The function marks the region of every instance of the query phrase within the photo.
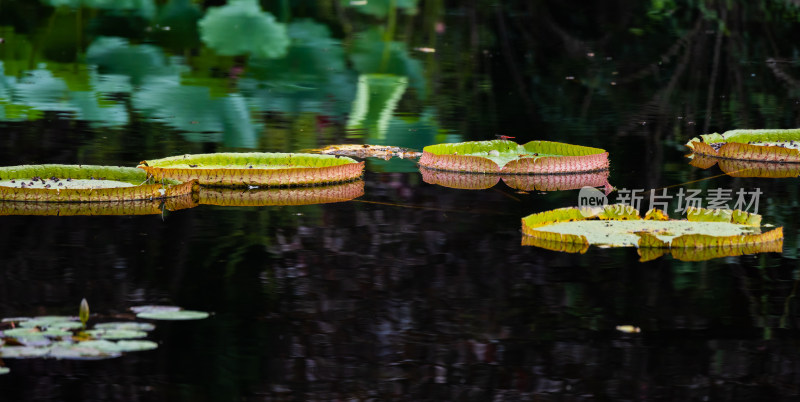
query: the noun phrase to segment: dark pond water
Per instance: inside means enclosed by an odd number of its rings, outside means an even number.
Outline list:
[[[521,245],[520,217],[577,203],[578,190],[520,192],[501,183],[486,190],[461,190],[425,183],[414,160],[367,160],[363,195],[348,202],[293,206],[232,207],[202,206],[147,216],[0,216],[0,317],[74,314],[85,296],[94,313],[109,317],[141,304],[172,304],[213,313],[208,320],[160,323],[150,337],[160,348],[103,361],[4,359],[0,364],[12,370],[0,378],[0,400],[95,401],[430,400],[793,400],[800,397],[800,333],[798,329],[798,178],[738,178],[689,166],[682,143],[700,134],[737,128],[791,128],[800,126],[800,60],[796,41],[800,9],[794,1],[612,1],[581,4],[549,1],[261,1],[214,9],[224,1],[4,1],[0,1],[0,161],[6,166],[37,163],[135,165],[141,160],[187,153],[234,151],[292,152],[338,143],[388,144],[419,149],[429,144],[514,136],[518,142],[545,139],[606,148],[612,160],[609,181],[619,189],[729,189],[762,190],[758,210],[765,222],[785,228],[784,251],[689,262],[666,256],[642,264],[635,249],[590,248],[585,254],[570,254]],[[250,19],[240,24],[213,18],[221,12]],[[619,331],[629,324],[641,332]]]

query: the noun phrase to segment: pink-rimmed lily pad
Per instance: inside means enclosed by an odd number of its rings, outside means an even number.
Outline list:
[[[203,185],[237,186],[300,186],[351,181],[361,177],[363,173],[364,162],[358,162],[350,158],[331,155],[292,153],[216,153],[208,154],[182,155],[140,162],[138,167],[157,180],[166,179],[185,181],[196,180]]]
[[[703,135],[693,138],[685,144],[692,151],[694,155],[701,155],[709,157],[747,161],[791,163],[800,163],[800,129],[761,129],[757,130],[731,130],[721,134],[716,133]]]
[[[441,170],[461,172],[505,174],[548,174],[590,172],[607,170],[609,166],[608,153],[602,149],[549,141],[532,141],[522,145],[506,140],[491,140],[431,145],[424,148],[419,164],[424,167]]]
[[[191,193],[193,183],[168,180],[157,182],[148,181],[148,176],[136,168],[87,165],[65,165],[47,164],[0,167],[0,200],[35,202],[105,202],[162,199]]]
[[[781,226],[762,234],[760,228],[761,216],[737,210],[720,210],[690,209],[685,220],[670,220],[661,210],[651,210],[642,218],[636,210],[629,206],[613,205],[596,209],[563,208],[531,215],[522,219],[523,245],[531,245],[553,250],[584,253],[590,245],[609,247],[638,247],[642,262],[669,253],[682,260],[697,260],[762,252],[778,252],[782,251],[783,235]]]

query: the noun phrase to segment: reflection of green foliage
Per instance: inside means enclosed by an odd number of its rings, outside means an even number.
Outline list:
[[[105,10],[117,12],[133,12],[145,18],[152,18],[155,13],[155,4],[153,0],[42,0],[43,3],[51,6],[58,7],[65,6],[73,8],[87,7],[101,10]]]
[[[360,2],[354,2],[351,0],[340,0],[343,6],[346,6],[354,9],[362,13],[371,15],[382,18],[387,16],[392,10],[392,6],[403,10],[408,14],[415,14],[417,11],[417,6],[418,0],[372,0]]]
[[[173,74],[175,71],[166,64],[165,57],[162,51],[157,46],[145,45],[131,46],[126,39],[111,37],[99,37],[88,47],[86,58],[91,63],[97,65],[99,73],[106,74],[124,75],[130,77],[131,84],[140,85],[146,76],[153,75]]]
[[[366,128],[371,131],[371,138],[384,139],[389,122],[399,101],[406,89],[408,80],[402,76],[383,74],[366,74],[359,77],[358,90],[347,125],[348,129]]]
[[[219,54],[229,56],[250,54],[255,57],[266,58],[279,58],[285,55],[290,42],[285,25],[276,21],[273,15],[262,10],[256,0],[235,0],[222,7],[213,7],[208,10],[206,15],[199,21],[199,25],[203,42]]]
[[[354,90],[353,75],[348,70],[344,53],[339,40],[331,38],[330,32],[326,26],[309,20],[290,23],[288,31],[293,42],[284,58],[273,60],[252,60],[247,78],[240,80],[239,89],[253,99],[260,110],[279,111],[296,114],[302,111],[312,111],[329,115],[343,115],[347,113],[347,105],[352,98]]]
[[[197,22],[202,16],[202,12],[199,7],[194,4],[189,0],[171,0],[160,9],[156,18],[155,23],[161,28],[153,34],[158,42],[166,47],[179,48],[196,47],[199,43],[199,35],[197,26]]]
[[[355,68],[359,73],[366,74],[376,73],[400,75],[408,77],[411,86],[417,90],[421,97],[426,95],[425,80],[422,73],[422,64],[409,56],[405,43],[394,41],[385,41],[381,32],[377,29],[371,29],[359,35],[354,41],[350,57]]]

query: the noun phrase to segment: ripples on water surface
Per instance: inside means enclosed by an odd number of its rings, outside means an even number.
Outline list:
[[[4,2],[0,18],[0,155],[4,165],[35,163],[84,163],[132,166],[142,160],[184,153],[228,151],[298,151],[342,142],[397,145],[419,149],[428,144],[513,136],[520,142],[544,138],[609,149],[611,183],[618,188],[760,189],[763,221],[785,228],[784,252],[684,262],[668,256],[641,264],[635,249],[591,248],[582,255],[521,246],[520,217],[576,203],[577,190],[520,192],[501,183],[487,190],[459,190],[425,183],[414,161],[368,159],[364,195],[352,201],[316,205],[245,207],[203,206],[156,215],[90,217],[0,216],[0,317],[73,313],[84,296],[95,314],[119,314],[138,304],[173,304],[214,313],[208,320],[159,324],[153,336],[160,348],[105,361],[2,360],[12,372],[0,376],[1,400],[471,400],[731,400],[792,399],[800,395],[797,300],[797,180],[722,177],[717,166],[704,170],[688,166],[682,143],[699,134],[736,128],[785,128],[798,126],[795,44],[774,39],[792,37],[798,11],[792,2],[673,4],[590,6],[582,14],[550,2],[510,2],[501,6],[447,5],[437,1],[401,2],[392,42],[385,43],[379,29],[391,29],[392,19],[380,7],[362,14],[356,2],[263,3],[290,41],[271,40],[272,59],[226,55],[201,40],[195,24],[208,8],[174,0],[130,8],[103,3],[80,9],[35,2]],[[402,7],[418,5],[413,17]]]

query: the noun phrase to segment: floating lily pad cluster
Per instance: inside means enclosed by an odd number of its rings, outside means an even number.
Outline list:
[[[119,357],[125,353],[157,349],[158,343],[145,339],[156,327],[153,323],[138,321],[113,321],[97,323],[89,329],[85,329],[83,320],[88,319],[88,306],[86,310],[87,317],[63,316],[15,317],[3,319],[0,323],[0,362],[4,359],[43,358],[78,360],[97,360]],[[209,314],[201,311],[185,310],[177,306],[138,306],[130,308],[139,319],[156,320],[196,320],[208,318]],[[0,374],[8,373],[10,369],[0,366]],[[82,315],[84,310],[84,301],[81,307]]]
[[[363,163],[349,158],[331,155],[271,153],[219,153],[215,154],[186,155],[142,162],[137,168],[84,165],[32,165],[0,167],[0,215],[22,214],[31,215],[123,215],[153,214],[198,206],[198,199],[212,200],[211,204],[228,205],[287,205],[345,201],[363,195],[363,183],[325,188],[317,187],[325,184],[354,183],[363,173]],[[235,187],[249,189],[268,187],[255,193],[244,193]],[[222,187],[207,191],[204,198],[200,185]]]
[[[661,210],[653,209],[642,217],[633,207],[622,205],[613,205],[596,209],[563,208],[530,215],[522,219],[523,245],[531,245],[561,251],[585,253],[590,245],[610,247],[637,247],[643,262],[668,253],[681,260],[703,260],[713,258],[782,250],[783,234],[781,226],[765,233],[760,232],[761,216],[739,210],[690,208],[686,220],[671,220]]]

